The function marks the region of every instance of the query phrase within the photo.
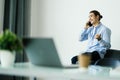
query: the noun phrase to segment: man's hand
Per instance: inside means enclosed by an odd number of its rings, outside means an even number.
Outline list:
[[[95,36],[95,40],[96,38],[99,42],[101,39],[101,34],[96,34]]]
[[[88,29],[90,27],[89,24],[89,20],[85,25],[84,29]]]

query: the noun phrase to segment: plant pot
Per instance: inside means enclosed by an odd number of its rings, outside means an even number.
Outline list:
[[[15,52],[11,52],[7,50],[0,50],[0,56],[1,66],[4,67],[9,67],[13,66],[15,59]]]

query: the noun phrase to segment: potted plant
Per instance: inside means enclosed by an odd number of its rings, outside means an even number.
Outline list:
[[[15,56],[16,52],[21,51],[22,51],[23,47],[21,39],[17,36],[14,34],[16,33],[14,33],[7,29],[8,30],[3,31],[0,35],[0,53],[1,65],[5,67],[13,65],[13,64],[15,60]]]

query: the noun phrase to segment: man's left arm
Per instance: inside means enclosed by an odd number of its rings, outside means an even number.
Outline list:
[[[111,30],[107,28],[105,28],[107,29],[102,32],[104,32],[102,36],[99,34],[96,35],[95,38],[98,39],[99,42],[101,46],[103,46],[107,48],[108,50],[111,46],[110,42],[111,34]]]

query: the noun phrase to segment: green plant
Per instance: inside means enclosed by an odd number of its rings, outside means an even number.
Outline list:
[[[16,51],[21,51],[23,48],[22,42],[20,38],[17,36],[16,35],[16,34],[7,29],[8,30],[6,30],[2,33],[0,35],[0,49],[3,50]]]

